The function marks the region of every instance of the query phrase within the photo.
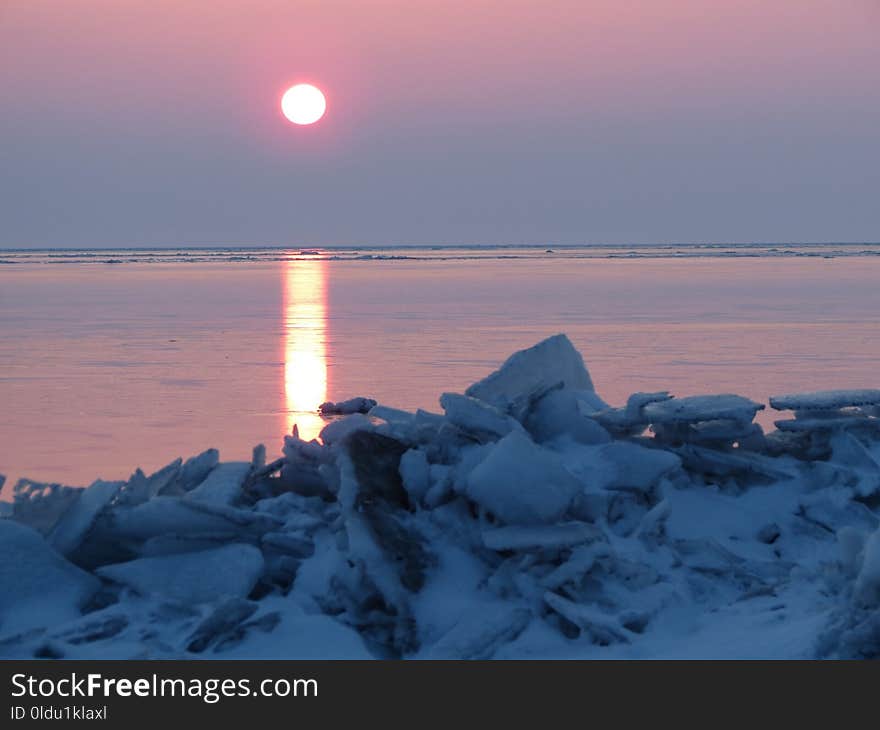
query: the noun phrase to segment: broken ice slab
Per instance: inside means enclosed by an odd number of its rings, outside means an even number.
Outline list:
[[[594,392],[561,388],[551,391],[536,401],[527,413],[524,424],[529,432],[537,442],[544,443],[560,437],[568,438],[583,444],[605,443],[611,441],[611,434],[591,416],[597,411],[605,409],[605,405]]]
[[[632,634],[628,629],[624,628],[617,617],[608,615],[591,606],[573,602],[553,592],[549,591],[544,594],[544,601],[550,608],[579,629],[589,635],[593,642],[602,645],[607,645],[617,643],[628,643]]]
[[[854,589],[856,600],[862,607],[876,609],[880,606],[880,528],[872,533],[865,543],[862,553],[862,564],[857,577]]]
[[[671,399],[651,402],[644,407],[642,412],[645,419],[653,424],[690,424],[709,421],[731,421],[737,423],[750,423],[758,411],[765,409],[764,405],[753,401],[745,397],[733,394],[691,396],[678,399]]]
[[[578,581],[593,568],[598,557],[608,554],[610,549],[608,544],[604,542],[578,546],[571,553],[568,559],[540,580],[541,587],[554,590],[566,583]]]
[[[225,635],[233,631],[244,621],[251,617],[259,607],[257,603],[240,598],[232,598],[225,601],[215,608],[197,627],[189,638],[186,648],[189,652],[198,653],[202,652]]]
[[[340,443],[352,434],[358,431],[369,430],[375,430],[375,425],[371,418],[361,413],[356,413],[331,422],[321,430],[319,436],[324,445],[334,445]]]
[[[260,473],[266,466],[266,446],[262,443],[255,446],[252,451],[251,467],[251,471],[255,473]]]
[[[640,418],[645,407],[654,403],[664,402],[672,399],[674,397],[667,391],[660,391],[658,392],[640,392],[630,395],[623,410],[626,415],[633,419]]]
[[[591,379],[580,354],[564,334],[559,334],[546,339],[534,346],[514,353],[493,373],[468,388],[465,394],[483,401],[515,416],[520,420],[533,402],[553,389],[563,387],[579,390],[594,390]]]
[[[874,454],[858,439],[843,430],[832,435],[830,439],[830,445],[832,450],[831,461],[848,470],[851,475],[851,480],[856,482],[853,487],[858,495],[867,499],[880,491],[880,452]]]
[[[49,537],[52,546],[63,554],[70,556],[81,543],[89,531],[93,526],[99,515],[109,504],[119,491],[124,483],[119,481],[111,482],[97,480],[85,490],[81,490],[77,500],[71,505],[59,520]]]
[[[207,477],[209,473],[219,462],[219,451],[214,448],[210,448],[198,455],[189,459],[183,464],[180,474],[180,484],[184,490],[188,490],[198,485]]]
[[[770,397],[770,405],[777,410],[809,411],[838,410],[845,408],[872,406],[880,406],[880,389],[851,389],[847,390],[830,390]]]
[[[880,419],[856,415],[831,418],[804,418],[776,421],[775,426],[781,431],[791,433],[803,433],[841,431],[851,429],[867,429],[880,432]]]
[[[99,615],[95,617],[88,615],[63,630],[52,635],[52,639],[75,645],[88,644],[113,638],[129,626],[129,619],[123,614],[114,612],[107,615]]]
[[[528,524],[556,521],[565,513],[575,496],[582,491],[582,485],[563,465],[558,454],[535,444],[526,436],[518,432],[513,432],[493,446],[487,457],[468,474],[466,492],[468,497],[507,523]]]
[[[611,408],[599,410],[588,415],[616,436],[635,436],[641,434],[650,423],[642,412],[648,404],[670,400],[672,397],[667,391],[662,392],[646,393],[641,392],[632,394],[628,399],[626,406],[618,408]]]
[[[515,430],[522,430],[522,426],[514,419],[491,405],[472,397],[453,393],[443,393],[440,397],[440,404],[444,410],[447,419],[461,430],[479,440],[496,440]]]
[[[160,535],[146,540],[142,545],[139,552],[139,557],[153,557],[200,551],[219,547],[245,539],[240,532],[212,533],[191,533],[183,535],[173,534]]]
[[[373,399],[364,397],[356,397],[345,401],[335,402],[325,402],[320,405],[318,409],[321,414],[325,416],[336,415],[347,415],[357,413],[366,414],[377,405],[377,401]]]
[[[402,454],[399,465],[399,471],[403,486],[413,504],[417,504],[426,494],[431,486],[431,469],[425,452],[417,449],[411,449]]]
[[[216,549],[172,555],[142,558],[127,562],[100,567],[95,571],[101,577],[126,586],[143,595],[157,594],[180,602],[186,605],[217,601],[221,597],[246,597],[264,570],[264,561],[261,553],[255,546],[244,544],[230,544]]]
[[[141,469],[137,470],[119,492],[116,499],[116,503],[122,505],[133,505],[142,503],[173,489],[181,491],[176,485],[182,469],[182,459],[179,458],[147,477]]]
[[[532,617],[531,611],[523,607],[498,604],[490,606],[491,610],[470,612],[464,616],[423,655],[423,659],[491,659],[497,649],[515,639],[526,628]]]
[[[242,497],[242,488],[251,470],[251,464],[247,462],[226,462],[215,467],[200,484],[188,492],[187,499],[211,504],[226,505],[232,505]]]
[[[613,475],[608,478],[604,485],[606,489],[626,489],[646,492],[651,490],[662,476],[680,467],[681,459],[673,453],[664,449],[655,449],[624,441],[616,441],[599,447],[598,454],[602,460],[613,465]]]
[[[551,550],[565,548],[604,539],[603,531],[591,524],[582,522],[568,522],[555,525],[513,526],[486,529],[481,533],[484,546],[495,551],[512,551]]]
[[[402,456],[407,450],[406,445],[396,439],[369,431],[355,431],[345,440],[345,447],[350,458],[358,485],[357,496],[357,504],[369,503],[379,499],[386,500],[390,503],[404,506],[408,504],[408,498],[400,474],[400,464]]]
[[[380,419],[390,424],[394,425],[409,426],[415,418],[415,414],[404,410],[381,405],[377,405],[369,410],[369,415],[374,418]]]
[[[139,542],[161,535],[182,535],[198,533],[227,533],[257,535],[280,528],[285,521],[268,514],[170,497],[155,497],[150,501],[132,508],[117,508],[108,515],[107,524],[100,527],[107,539],[125,542],[130,541]]]
[[[715,450],[689,444],[673,449],[681,458],[686,471],[724,477],[731,476],[743,478],[751,477],[769,481],[785,481],[795,477],[795,473],[788,470],[775,459],[751,452],[738,453]]]
[[[0,519],[0,622],[0,632],[7,634],[39,627],[47,627],[78,617],[81,609],[100,588],[100,580],[70,563],[48,544],[39,533],[31,528],[10,519]]]
[[[268,548],[280,553],[287,554],[299,558],[303,558],[310,557],[314,552],[314,543],[300,535],[281,532],[271,532],[262,536],[261,543],[264,548]]]

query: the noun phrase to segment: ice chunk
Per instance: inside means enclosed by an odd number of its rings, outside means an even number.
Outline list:
[[[383,420],[394,427],[403,428],[410,428],[413,424],[415,418],[415,414],[404,410],[389,407],[382,405],[376,405],[370,410],[368,415],[374,418]]]
[[[434,508],[443,503],[453,490],[453,470],[450,466],[443,464],[430,464],[429,466],[431,483],[430,487],[424,496],[424,504],[430,508]]]
[[[376,586],[387,604],[403,614],[407,613],[408,598],[396,570],[396,566],[388,559],[365,517],[356,511],[347,511],[345,519],[345,527],[348,540],[348,559],[360,565]]]
[[[327,445],[332,445],[340,442],[353,433],[364,430],[373,430],[375,427],[370,418],[364,414],[356,413],[337,420],[333,421],[323,428],[319,435],[322,442]]]
[[[649,422],[644,413],[644,408],[650,404],[670,400],[672,397],[667,391],[650,393],[635,393],[630,396],[625,407],[607,409],[596,412],[590,415],[615,436],[635,436],[641,434],[645,429]]]
[[[540,585],[545,588],[554,590],[568,582],[577,582],[595,566],[597,558],[607,553],[609,549],[606,543],[577,546],[567,560],[541,579]]]
[[[80,610],[100,587],[100,581],[68,562],[47,543],[40,534],[31,528],[8,519],[1,519],[0,524],[0,605],[0,632],[8,634],[33,628],[49,626],[75,618],[80,614]]]
[[[251,464],[247,462],[228,462],[216,466],[201,483],[189,492],[186,499],[214,504],[233,505],[242,495],[242,488],[247,477],[251,470]]]
[[[133,508],[114,510],[109,517],[107,526],[101,528],[107,532],[107,539],[126,541],[144,541],[160,535],[184,535],[198,533],[240,533],[260,535],[265,532],[278,529],[283,524],[283,520],[267,514],[169,497],[157,497]]]
[[[814,432],[830,434],[831,432],[855,429],[865,429],[871,432],[880,433],[880,419],[854,414],[828,418],[803,418],[775,421],[775,426],[781,431],[789,433],[810,433]]]
[[[279,484],[286,489],[292,490],[298,494],[310,496],[326,493],[328,489],[327,481],[321,473],[321,468],[327,460],[330,452],[316,441],[306,442],[294,436],[285,436],[283,449],[284,459],[281,464],[281,468]]]
[[[266,468],[266,446],[262,443],[255,446],[252,451],[251,468],[254,473],[259,473]]]
[[[306,614],[289,599],[282,597],[271,597],[260,602],[281,612],[281,620],[269,632],[259,631],[249,631],[242,639],[241,643],[223,653],[222,659],[326,659],[330,657],[365,660],[374,658],[366,649],[362,638],[356,631],[330,616]],[[255,623],[261,619],[257,618],[247,623]]]
[[[139,468],[118,494],[116,502],[121,505],[133,505],[142,503],[171,489],[176,483],[180,475],[182,467],[182,459],[179,458],[147,477]]]
[[[832,410],[839,410],[844,408],[880,405],[880,389],[857,389],[855,390],[830,390],[770,397],[770,405],[777,410],[811,411]]]
[[[139,557],[152,557],[190,552],[196,552],[219,547],[242,539],[242,535],[238,532],[227,532],[223,533],[192,533],[183,535],[173,534],[159,535],[149,539],[144,542],[139,552]]]
[[[792,478],[796,475],[785,464],[759,454],[748,452],[725,452],[687,444],[674,450],[681,457],[683,466],[687,471],[723,477],[737,477],[771,481],[784,481]]]
[[[431,486],[431,478],[430,467],[425,452],[417,449],[410,449],[401,456],[399,470],[403,485],[412,503],[418,503],[425,495]]]
[[[864,532],[851,526],[846,526],[837,531],[837,537],[841,558],[840,562],[845,574],[851,577],[855,577],[861,568],[861,559],[867,537]]]
[[[166,556],[142,558],[129,562],[99,567],[96,572],[102,577],[124,585],[141,594],[157,594],[188,605],[214,601],[226,597],[246,597],[254,586],[264,569],[264,560],[259,550],[251,545],[243,544],[231,544],[216,549]]]
[[[71,555],[81,543],[94,524],[98,516],[117,494],[124,483],[119,481],[113,482],[97,480],[80,494],[78,499],[70,507],[54,527],[49,539],[54,548],[63,554]]]
[[[569,622],[583,631],[596,643],[603,645],[618,643],[629,643],[631,632],[624,628],[617,617],[607,615],[593,607],[572,602],[553,592],[548,591],[544,595],[544,600],[547,605]]]
[[[211,448],[194,457],[187,460],[182,467],[180,475],[180,481],[184,490],[190,489],[201,483],[207,476],[210,471],[219,463],[219,452],[216,448]]]
[[[880,607],[880,529],[878,529],[866,540],[862,553],[862,564],[855,585],[855,598],[862,607],[875,609]]]
[[[843,465],[857,476],[858,482],[855,486],[856,491],[860,497],[866,498],[875,495],[880,489],[880,465],[875,457],[862,443],[847,432],[840,432],[833,435],[830,440],[830,445],[832,449],[832,460],[837,463]]]
[[[523,607],[498,604],[493,610],[467,614],[431,647],[424,654],[424,659],[490,659],[498,648],[515,639],[526,627],[531,619],[531,612]]]
[[[750,423],[758,411],[764,409],[764,405],[738,395],[730,394],[695,396],[651,402],[643,407],[643,417],[653,424],[686,423],[695,423],[705,421],[727,420],[739,423]]]
[[[96,616],[90,613],[70,625],[57,632],[53,632],[52,638],[73,645],[89,644],[113,638],[129,626],[130,622],[126,616],[116,613],[100,613]]]
[[[417,592],[422,589],[427,572],[436,562],[436,558],[427,547],[425,538],[417,531],[406,517],[406,512],[399,511],[395,513],[376,505],[371,505],[364,508],[363,512],[380,548],[384,551],[388,564],[393,566],[400,582],[408,591]]]
[[[563,333],[546,339],[530,348],[516,352],[505,361],[499,369],[467,389],[466,395],[476,398],[520,418],[532,403],[553,389],[563,387],[575,390],[594,391],[592,382],[581,356]]]
[[[347,415],[357,413],[366,414],[377,405],[377,401],[373,399],[362,397],[357,397],[336,403],[330,402],[322,403],[319,407],[320,415]]]
[[[774,521],[763,526],[757,531],[756,536],[757,540],[765,544],[773,544],[781,535],[781,531],[779,525]]]
[[[475,398],[453,393],[443,393],[440,398],[440,403],[449,421],[464,431],[482,440],[496,440],[514,430],[521,430],[522,426],[514,419],[494,407]]]
[[[353,467],[358,486],[358,503],[373,501],[379,497],[399,506],[406,506],[408,501],[400,475],[400,461],[407,447],[398,440],[381,434],[368,431],[355,431],[346,440],[345,445]]]
[[[570,522],[553,525],[513,526],[487,529],[482,532],[482,540],[484,545],[491,550],[502,551],[556,550],[602,539],[604,538],[602,531],[593,525],[581,522]]]
[[[642,518],[632,534],[633,537],[650,536],[659,536],[671,514],[671,505],[669,501],[665,499],[659,502],[650,509]]]
[[[251,617],[259,607],[257,603],[238,598],[232,598],[225,601],[218,606],[202,621],[189,638],[186,648],[188,652],[198,653],[202,652],[225,635],[233,631],[244,621]]]
[[[568,472],[557,455],[537,445],[520,432],[513,432],[497,443],[484,460],[474,468],[467,479],[466,493],[469,497],[505,522],[526,524],[559,520],[582,487],[577,479]]]
[[[539,443],[547,442],[562,435],[568,436],[579,443],[588,444],[606,443],[611,440],[609,432],[590,416],[606,406],[593,391],[580,391],[564,388],[550,391],[535,403],[525,419],[525,427]]]
[[[644,492],[650,490],[662,476],[681,466],[681,459],[673,453],[662,449],[652,449],[630,442],[616,441],[599,448],[600,458],[612,464],[614,476],[607,481],[604,487],[615,489],[631,489]]]
[[[667,391],[661,391],[657,392],[640,392],[630,395],[624,409],[626,415],[632,418],[640,418],[645,407],[650,404],[671,400],[674,397]]]
[[[299,558],[305,558],[311,556],[314,552],[314,545],[312,541],[297,535],[283,532],[273,532],[265,534],[262,538],[262,545],[267,548]]]

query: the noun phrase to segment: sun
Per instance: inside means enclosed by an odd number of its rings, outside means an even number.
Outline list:
[[[310,84],[302,84],[293,85],[284,94],[281,100],[281,108],[284,115],[290,122],[299,125],[309,125],[315,123],[323,117],[326,110],[326,99],[321,90]]]

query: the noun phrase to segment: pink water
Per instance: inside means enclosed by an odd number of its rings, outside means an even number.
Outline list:
[[[511,352],[557,332],[566,332],[583,353],[600,395],[615,405],[637,390],[669,390],[678,395],[732,391],[765,401],[770,394],[823,388],[880,387],[880,258],[875,256],[809,257],[559,258],[551,256],[426,258],[411,260],[326,260],[321,256],[242,261],[91,263],[20,262],[0,268],[0,472],[8,476],[5,498],[17,477],[84,485],[96,478],[126,478],[138,465],[148,471],[215,445],[225,459],[247,459],[254,444],[265,443],[271,456],[279,452],[282,438],[296,421],[306,435],[315,435],[322,422],[312,411],[322,401],[365,395],[395,407],[437,409],[437,396],[445,390],[461,390],[493,369]]]

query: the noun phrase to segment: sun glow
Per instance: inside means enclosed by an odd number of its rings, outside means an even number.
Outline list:
[[[327,366],[326,333],[327,325],[326,283],[326,261],[318,259],[284,261],[284,311],[283,315],[284,357],[285,426],[288,434],[297,424],[301,439],[309,440],[316,437],[325,424],[316,409],[327,400]]]
[[[323,117],[326,110],[326,99],[321,90],[310,84],[298,84],[286,90],[281,101],[281,108],[284,115],[288,120],[298,125],[309,125],[315,123]]]

